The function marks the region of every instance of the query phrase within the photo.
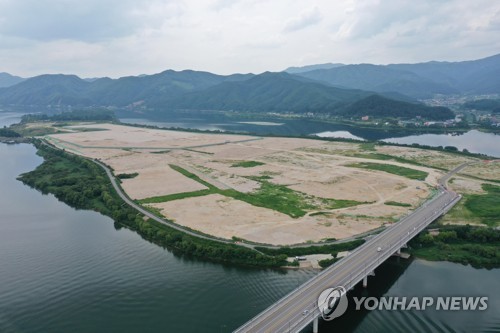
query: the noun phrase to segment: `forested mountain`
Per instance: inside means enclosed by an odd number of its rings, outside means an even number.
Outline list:
[[[398,93],[385,94],[384,96],[373,96],[374,92],[336,87],[303,77],[282,72],[276,73],[266,72],[260,75],[246,74],[237,74],[226,76],[188,70],[179,72],[169,70],[158,74],[133,77],[125,77],[118,79],[102,78],[94,80],[83,80],[73,75],[43,75],[28,79],[13,86],[0,89],[0,105],[41,106],[108,107],[106,106],[140,108],[146,112],[154,110],[164,112],[181,109],[198,110],[215,110],[253,112],[301,113],[324,114],[345,116],[370,115],[377,117],[397,116],[403,118],[410,118],[420,115],[433,119],[446,119],[452,117],[451,113],[435,108],[431,108],[419,103],[408,102],[408,98]]]
[[[8,73],[3,72],[1,73],[0,74],[0,88],[9,87],[21,82],[25,80],[26,79],[16,76],[14,76]]]
[[[176,108],[194,109],[231,110],[259,112],[286,112],[303,113],[307,112],[322,113],[331,112],[341,107],[368,96],[368,92],[358,90],[334,88],[318,83],[304,80],[286,73],[273,73],[267,72],[244,81],[236,82],[228,82],[197,92],[188,94],[171,102]]]
[[[365,64],[349,65],[327,69],[319,69],[297,73],[301,76],[337,86],[381,92],[396,92],[417,98],[429,98],[436,94],[488,94],[500,92],[500,54],[490,57],[474,61],[452,62],[432,62],[413,64],[374,65]]]

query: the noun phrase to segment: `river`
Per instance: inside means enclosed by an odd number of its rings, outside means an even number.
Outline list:
[[[211,333],[231,331],[315,274],[312,270],[282,270],[256,269],[216,264],[178,255],[144,240],[134,232],[115,226],[111,219],[94,212],[73,209],[49,195],[43,195],[15,180],[19,174],[34,169],[42,160],[31,145],[24,144],[10,145],[0,144],[0,332],[55,332],[202,332]],[[320,324],[320,332],[425,332],[434,331],[489,332],[500,331],[500,269],[489,270],[449,263],[391,259],[376,271],[376,277],[370,277],[368,290],[356,290],[365,296],[395,295],[456,296],[469,295],[490,297],[488,311],[458,312],[428,311],[373,311],[368,313],[350,311],[334,322]]]
[[[440,134],[429,134],[409,135],[404,129],[398,130],[378,130],[366,128],[357,128],[341,124],[335,124],[304,119],[262,118],[247,119],[223,114],[174,112],[154,116],[148,115],[148,118],[138,118],[134,114],[123,112],[118,112],[121,122],[128,123],[157,126],[166,128],[173,127],[206,130],[233,131],[252,133],[260,135],[287,135],[298,136],[315,135],[321,137],[346,138],[360,140],[379,140],[396,143],[407,144],[417,144],[433,146],[454,146],[461,150],[466,149],[471,152],[484,154],[500,158],[500,135],[472,130],[465,133],[457,133],[451,132]]]

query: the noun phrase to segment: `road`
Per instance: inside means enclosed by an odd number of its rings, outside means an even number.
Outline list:
[[[122,200],[127,204],[145,216],[174,229],[181,231],[192,236],[204,239],[210,240],[214,240],[225,243],[233,243],[232,241],[223,239],[216,238],[212,236],[204,235],[190,230],[182,227],[177,224],[161,218],[152,213],[136,203],[126,195],[118,184],[110,169],[105,165],[99,161],[93,160],[94,164],[95,163],[104,169],[107,175],[110,180],[113,187]]]
[[[317,298],[323,290],[333,287],[342,286],[348,291],[383,262],[397,251],[432,222],[450,209],[460,200],[461,196],[446,188],[446,182],[454,174],[468,165],[464,164],[446,174],[440,181],[439,192],[432,200],[427,202],[409,215],[362,245],[349,255],[311,279],[293,291],[238,329],[234,332],[268,332],[272,333],[281,332],[298,332],[312,322],[320,314],[317,305]]]

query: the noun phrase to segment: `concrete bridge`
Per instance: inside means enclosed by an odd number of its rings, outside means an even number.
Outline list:
[[[378,266],[395,253],[399,253],[401,248],[406,246],[407,242],[417,235],[431,223],[449,210],[461,199],[461,195],[447,189],[446,182],[452,175],[468,165],[464,164],[446,174],[439,182],[438,194],[407,216],[381,233],[375,236],[347,256],[297,288],[235,331],[236,333],[259,332],[273,333],[282,332],[299,332],[313,322],[313,333],[318,333],[318,321],[321,314],[317,304],[318,297],[324,289],[341,286],[349,290],[362,281],[363,286],[367,286],[368,278]]]

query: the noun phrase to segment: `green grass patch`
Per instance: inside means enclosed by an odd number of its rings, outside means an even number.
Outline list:
[[[257,161],[241,161],[231,165],[231,167],[239,167],[248,168],[265,165],[265,163]]]
[[[309,216],[313,217],[314,216],[327,216],[331,215],[331,212],[327,212],[322,211],[318,212],[315,212],[310,214]]]
[[[260,188],[254,192],[250,193],[244,193],[233,190],[221,190],[205,181],[196,175],[178,166],[170,165],[171,168],[187,177],[204,185],[209,188],[205,190],[154,197],[138,201],[143,204],[150,203],[157,203],[194,197],[204,196],[211,194],[218,194],[248,203],[255,206],[271,209],[288,215],[294,218],[303,217],[309,210],[330,209],[336,209],[358,205],[364,203],[351,200],[344,200],[326,199],[314,197],[301,192],[295,191],[283,185],[276,184],[266,181],[267,177],[253,177],[252,179],[258,180],[261,184]]]
[[[466,196],[464,206],[476,217],[480,218],[482,223],[492,226],[498,225],[500,221],[500,186],[498,186],[487,184],[482,184],[482,188],[487,194],[475,194]]]
[[[404,167],[387,164],[382,164],[366,162],[361,162],[359,163],[353,163],[346,166],[367,169],[381,171],[405,177],[410,179],[421,180],[425,180],[429,173],[422,171]]]
[[[383,203],[386,205],[396,206],[405,207],[410,207],[413,205],[406,203],[399,202],[393,201],[387,201]]]
[[[178,193],[167,195],[154,197],[138,200],[138,203],[143,204],[161,203],[170,201],[177,200],[194,197],[205,196],[211,194],[217,193],[218,192],[211,189],[205,189],[207,190],[194,191],[190,192]]]
[[[209,183],[203,180],[198,176],[178,166],[171,164],[168,165],[174,170],[193,180],[198,182],[207,187],[210,189],[217,189],[216,187]]]
[[[135,173],[125,173],[119,174],[118,173],[117,178],[122,179],[132,179],[138,176],[139,175],[136,171]]]
[[[365,142],[367,143],[363,143],[359,144],[359,148],[362,150],[367,151],[376,151],[376,143],[374,142]]]

